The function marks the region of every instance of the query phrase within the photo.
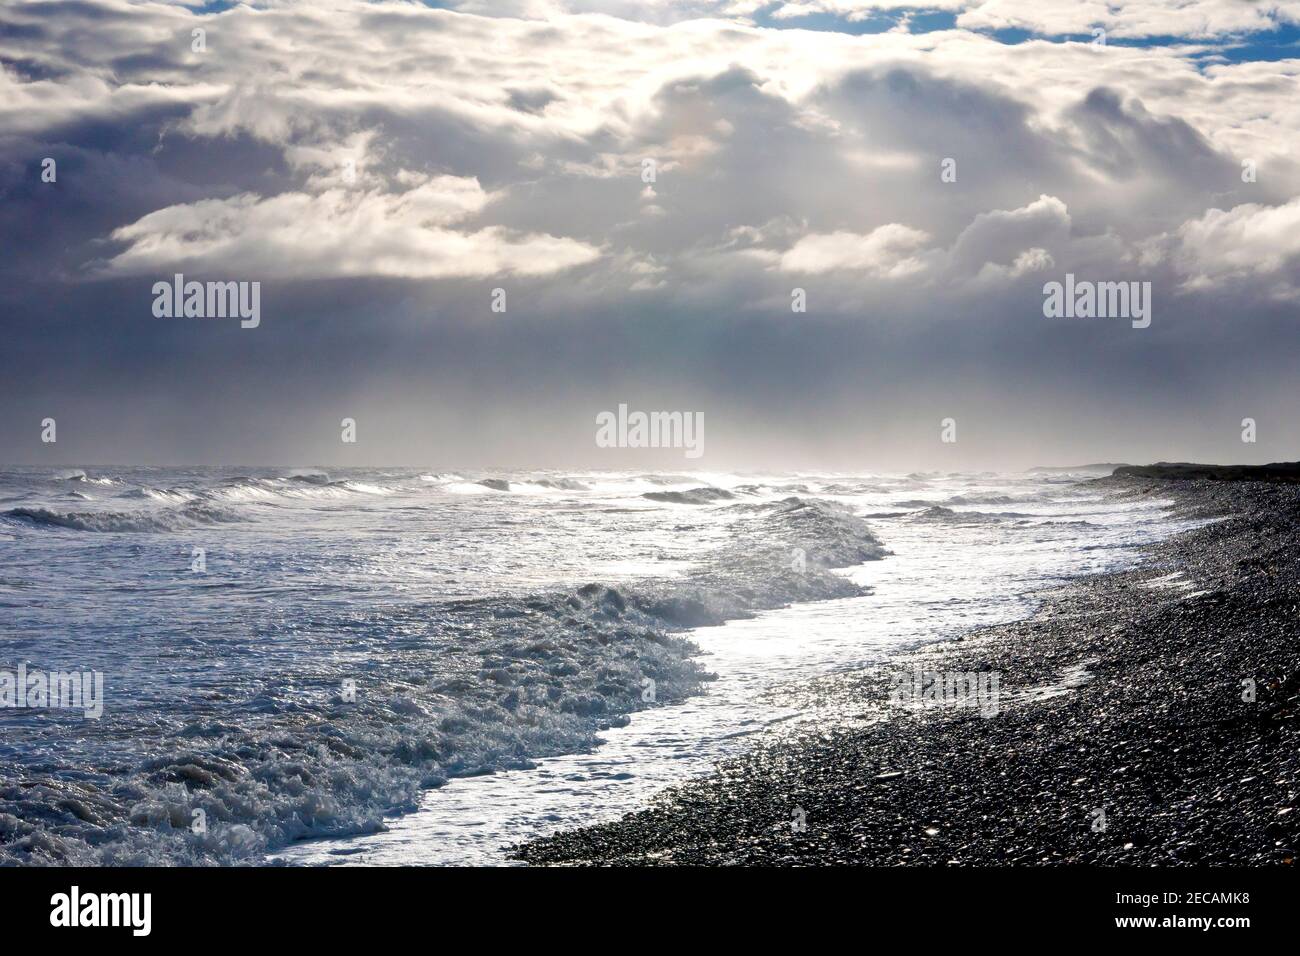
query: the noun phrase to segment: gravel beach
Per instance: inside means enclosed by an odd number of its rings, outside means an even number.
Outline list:
[[[1243,481],[1240,472],[1187,479],[1171,466],[1128,469],[1100,483],[1115,495],[1168,497],[1186,514],[1219,519],[1150,548],[1139,569],[1078,580],[1046,595],[1033,618],[928,647],[886,670],[835,675],[802,690],[849,717],[812,732],[767,737],[708,777],[667,791],[645,809],[611,823],[555,835],[516,848],[517,857],[532,864],[677,865],[1012,865],[1069,864],[1166,866],[1184,864],[1293,865],[1300,840],[1300,539],[1300,485],[1274,473]],[[896,674],[913,671],[996,675],[996,715],[956,705],[898,706]]]

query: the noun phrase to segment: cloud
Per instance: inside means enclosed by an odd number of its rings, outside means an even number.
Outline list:
[[[464,395],[518,403],[638,382],[710,395],[751,418],[779,390],[793,420],[819,396],[899,407],[892,395],[860,393],[863,362],[877,362],[876,383],[909,369],[906,386],[941,394],[969,375],[999,383],[1044,368],[1039,399],[1073,387],[1077,396],[1103,393],[1087,370],[1116,365],[1173,402],[1182,381],[1202,378],[1199,356],[1225,354],[1218,324],[1224,289],[1260,351],[1245,367],[1295,353],[1277,295],[1297,284],[1293,213],[1300,191],[1300,59],[1221,57],[1205,38],[1289,22],[1293,4],[940,1],[957,26],[928,33],[836,31],[849,18],[921,8],[831,0],[800,5],[830,13],[813,24],[775,3],[527,1],[442,8],[416,3],[327,0],[194,7],[122,0],[0,4],[0,297],[10,346],[0,358],[0,401],[56,395],[35,370],[59,368],[76,389],[151,381],[150,362],[165,362],[183,384],[202,366],[258,391],[246,353],[215,359],[201,328],[153,321],[137,277],[200,271],[221,279],[277,279],[274,314],[256,331],[260,359],[274,374],[293,366],[303,327],[325,313],[342,321],[313,325],[311,368],[330,369],[298,394],[328,405],[346,367],[361,392],[426,381],[424,343],[460,335],[444,378],[467,368]],[[1161,306],[1149,334],[1159,353],[1105,330],[1043,322],[1040,290],[1046,274],[1153,280]],[[1086,37],[1095,23],[1118,35],[1197,38],[1138,46],[1034,39],[1012,44],[972,30],[999,26]],[[484,280],[510,279],[511,310],[483,326]],[[372,365],[351,362],[357,343],[339,330],[361,328],[377,352]],[[791,326],[790,286],[806,287],[810,311]],[[58,159],[58,183],[40,181],[43,158]],[[206,53],[191,49],[195,27],[206,29]],[[84,344],[72,356],[56,350],[60,339]],[[1242,182],[1244,160],[1259,177]]]
[[[242,276],[309,278],[353,276],[388,276],[410,278],[475,277],[512,274],[537,276],[555,273],[599,258],[599,250],[584,243],[545,234],[516,234],[499,226],[464,232],[450,227],[480,213],[492,199],[474,179],[438,175],[398,193],[331,188],[316,194],[295,192],[264,199],[251,194],[166,207],[112,232],[112,239],[128,246],[101,266],[106,274],[158,273],[178,268]]]
[[[795,0],[779,4],[771,13],[772,18],[777,21],[792,20],[819,14],[829,14],[846,19],[850,23],[858,22],[888,13],[896,13],[906,10],[919,9],[929,11],[955,12],[961,10],[968,5],[966,0],[931,0],[925,4],[901,2],[897,0]]]
[[[1270,279],[1278,283],[1272,288],[1275,294],[1295,296],[1300,280],[1300,198],[1278,206],[1243,204],[1229,210],[1211,209],[1198,218],[1184,223],[1174,235],[1158,237],[1149,243],[1149,250],[1154,258],[1168,257],[1187,279],[1188,288],[1205,288],[1231,280],[1251,280]]]
[[[866,235],[843,232],[806,235],[780,257],[780,269],[789,272],[821,273],[836,270],[856,270],[871,276],[890,278],[900,278],[915,274],[923,268],[922,261],[916,255],[930,239],[928,233],[892,222],[879,227]]]
[[[905,23],[909,14],[942,12],[956,15],[956,25],[967,30],[1019,29],[1047,36],[1090,35],[1095,26],[1118,38],[1181,37],[1202,39],[1276,29],[1283,25],[1300,22],[1300,4],[1293,0],[1256,3],[1239,0],[909,0],[709,0],[496,0],[453,0],[448,6],[466,12],[491,16],[545,18],[565,13],[605,13],[623,19],[668,24],[708,17],[751,18],[761,13],[773,23],[799,27],[801,19],[818,15],[840,18],[850,24],[888,17]]]
[[[1063,242],[1053,229],[1133,243],[1174,230],[1210,208],[1287,201],[1300,190],[1300,124],[1293,96],[1296,62],[1197,65],[1176,49],[1096,48],[1089,44],[1001,43],[960,30],[912,36],[776,30],[720,19],[694,19],[709,5],[660,3],[648,22],[534,6],[518,12],[543,19],[475,15],[400,3],[281,3],[213,11],[101,0],[92,5],[55,3],[4,8],[0,18],[22,44],[0,40],[7,97],[0,112],[27,141],[0,140],[11,183],[28,175],[32,154],[69,148],[135,158],[145,174],[172,185],[152,209],[118,203],[125,190],[104,193],[83,223],[111,221],[95,242],[62,240],[43,255],[53,271],[152,269],[179,258],[227,269],[253,265],[284,275],[382,275],[432,281],[503,273],[546,276],[584,263],[606,271],[605,288],[646,282],[623,263],[655,261],[655,289],[703,299],[778,258],[780,270],[923,281],[925,252],[912,229],[952,258],[946,268],[979,275],[987,263],[1009,269],[1026,250],[1041,249],[1064,266],[1081,245]],[[450,182],[476,183],[474,217],[440,222],[428,209],[451,200]],[[724,253],[734,230],[793,222],[780,243],[756,242],[743,256]],[[22,186],[12,216],[39,214],[42,195]],[[1245,156],[1258,163],[1262,176],[1248,188],[1236,174]],[[207,32],[207,53],[193,52],[189,32],[200,23]],[[957,182],[940,182],[940,162],[955,162]],[[640,179],[646,160],[656,163],[656,182]]]
[[[748,17],[764,9],[773,22],[799,26],[799,19],[821,14],[841,18],[850,24],[887,17],[905,23],[910,14],[939,12],[955,14],[957,27],[972,30],[1018,29],[1049,36],[1086,35],[1098,26],[1117,38],[1180,37],[1203,39],[1275,29],[1300,20],[1300,4],[1292,0],[1253,4],[1239,0],[1019,0],[795,0],[773,4],[752,0],[719,0],[711,4],[694,0],[663,0],[636,6],[623,5],[619,16],[662,22],[692,18],[709,9],[716,15]],[[546,9],[576,11],[609,8],[595,0],[556,1]],[[479,0],[468,0],[459,8],[480,11],[486,6]]]
[[[951,251],[952,268],[970,275],[988,264],[996,265],[1015,262],[1014,274],[1041,267],[1052,258],[1043,246],[1063,251],[1070,238],[1071,218],[1064,202],[1057,197],[1042,195],[1032,203],[1014,210],[996,210],[980,214],[960,233]]]
[[[1118,38],[1162,36],[1205,38],[1245,32],[1277,29],[1278,24],[1300,22],[1300,4],[1289,0],[1265,4],[1243,3],[1231,0],[1061,0],[966,0],[956,21],[959,26],[969,29],[995,29],[1018,28],[1049,35],[1089,35],[1095,26]]]

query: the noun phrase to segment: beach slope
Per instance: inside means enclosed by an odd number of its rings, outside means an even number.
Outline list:
[[[896,670],[839,675],[818,682],[817,692],[859,718],[795,735],[769,737],[704,779],[668,791],[645,809],[608,824],[559,834],[515,848],[519,858],[534,864],[1176,865],[1181,864],[1292,865],[1300,837],[1300,488],[1280,474],[1293,466],[1244,478],[1223,472],[1185,479],[1190,470],[1220,466],[1161,465],[1127,469],[1100,482],[1115,495],[1172,497],[1183,512],[1220,519],[1152,547],[1137,570],[1086,578],[1048,594],[1031,619],[981,631],[898,662],[897,668],[999,675],[997,715],[956,707],[897,708],[889,697]]]

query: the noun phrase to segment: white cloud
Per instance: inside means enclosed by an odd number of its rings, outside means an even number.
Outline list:
[[[995,210],[979,214],[958,236],[951,252],[954,267],[969,274],[981,269],[987,264],[998,265],[1014,262],[1022,270],[1051,257],[1043,247],[1061,249],[1070,239],[1071,218],[1064,202],[1057,197],[1044,195],[1031,203],[1015,210]],[[1024,258],[1030,248],[1041,254]]]
[[[1022,29],[1046,35],[1089,35],[1093,27],[1102,27],[1115,37],[1172,37],[1203,38],[1275,29],[1280,25],[1300,21],[1300,4],[1294,0],[1274,0],[1266,3],[1247,0],[790,0],[773,4],[770,0],[489,0],[455,0],[450,6],[464,12],[503,17],[548,18],[564,13],[604,13],[624,19],[663,24],[682,22],[707,16],[749,19],[764,11],[774,21],[799,26],[799,19],[818,14],[839,17],[850,23],[886,16],[905,22],[910,14],[938,12],[957,14],[957,26],[967,29]]]
[[[600,250],[584,243],[545,234],[518,234],[497,226],[465,231],[450,228],[480,212],[492,199],[474,179],[440,176],[400,193],[331,188],[317,194],[289,193],[264,199],[249,194],[163,208],[113,232],[112,239],[128,246],[102,267],[109,273],[154,273],[180,268],[241,276],[309,278],[371,275],[413,278],[475,277],[500,274],[547,275],[597,259]]]
[[[966,0],[931,0],[925,3],[909,3],[898,0],[794,0],[780,5],[772,13],[773,18],[779,20],[789,20],[821,13],[842,17],[851,22],[861,21],[884,13],[918,9],[933,11],[956,12],[968,5]]]
[[[780,257],[780,269],[789,272],[819,273],[841,270],[855,270],[871,276],[887,278],[898,278],[914,275],[924,267],[918,254],[931,238],[926,232],[891,222],[863,235],[841,231],[825,234],[807,234]]]
[[[79,128],[141,129],[135,155],[141,162],[210,163],[178,199],[175,192],[143,212],[137,201],[99,234],[120,244],[101,267],[113,272],[163,269],[180,260],[261,275],[381,275],[433,280],[506,274],[551,275],[585,262],[608,273],[600,288],[640,287],[697,301],[763,301],[778,273],[795,272],[848,282],[1014,277],[1045,268],[1117,260],[1150,236],[1172,235],[1213,208],[1282,207],[1300,192],[1300,60],[1236,63],[1195,61],[1185,48],[1035,42],[1007,45],[962,29],[915,35],[767,29],[734,18],[756,13],[754,5],[666,2],[589,10],[581,4],[525,3],[484,16],[406,3],[343,0],[246,6],[210,13],[157,4],[97,0],[96,5],[26,4],[0,7],[0,46],[0,128],[35,141],[70,142]],[[941,1],[969,27],[983,20],[1060,32],[1100,18],[1115,32],[1160,28],[1176,17],[1206,33],[1287,19],[1295,7],[1218,3],[1079,4]],[[1189,274],[1225,275],[1222,259],[1189,229],[1181,256]],[[843,15],[895,7],[886,3],[827,0],[824,8]],[[1237,175],[1243,157],[1257,162],[1260,180],[1247,191]],[[208,53],[190,51],[190,27],[207,29]],[[958,182],[940,183],[939,161],[957,158]],[[651,190],[639,177],[644,159],[656,159],[658,177]],[[9,164],[29,163],[31,146],[5,148]],[[627,271],[626,262],[652,262],[653,278]]]
[[[1244,204],[1228,210],[1210,209],[1201,217],[1184,223],[1173,237],[1163,236],[1158,242],[1167,247],[1168,254],[1179,271],[1186,276],[1190,287],[1201,287],[1224,280],[1275,277],[1288,285],[1296,284],[1293,277],[1286,274],[1300,259],[1300,198],[1279,206]]]
[[[957,21],[959,26],[970,29],[1018,28],[1051,35],[1074,34],[1088,35],[1095,26],[1118,38],[1164,36],[1204,38],[1242,32],[1275,29],[1279,24],[1300,21],[1300,3],[1288,0],[1272,3],[1245,3],[1238,0],[967,0]]]

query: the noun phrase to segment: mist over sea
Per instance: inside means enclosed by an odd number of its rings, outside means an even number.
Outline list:
[[[665,784],[704,771],[755,733],[818,718],[816,703],[798,688],[819,674],[886,663],[897,652],[1032,612],[1035,592],[1073,576],[1126,566],[1140,546],[1183,528],[1154,499],[1103,497],[1081,473],[863,475],[557,472],[447,473],[414,469],[92,468],[5,468],[0,479],[0,670],[97,672],[103,676],[103,716],[47,707],[0,707],[0,861],[102,864],[289,861],[325,862],[355,851],[395,862],[499,862],[504,843],[626,810]]]

